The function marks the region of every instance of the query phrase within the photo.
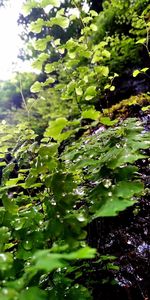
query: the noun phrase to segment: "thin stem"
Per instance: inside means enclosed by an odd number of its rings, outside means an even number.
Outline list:
[[[25,98],[23,94],[23,90],[22,86],[21,79],[19,80],[20,86],[20,92],[22,99],[22,100],[24,104],[24,106],[28,116],[28,122],[29,120],[30,114],[28,108]]]

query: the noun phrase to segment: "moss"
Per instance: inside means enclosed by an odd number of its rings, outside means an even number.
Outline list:
[[[117,118],[122,118],[124,119],[130,115],[131,113],[130,107],[134,105],[138,105],[142,107],[150,104],[150,94],[139,94],[141,95],[132,96],[128,99],[125,99],[120,102],[119,103],[114,105],[110,108],[106,109],[104,109],[104,116],[108,116],[112,119]]]

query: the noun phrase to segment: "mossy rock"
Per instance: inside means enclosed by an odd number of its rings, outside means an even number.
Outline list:
[[[114,105],[110,108],[106,109],[104,109],[104,116],[108,116],[112,119],[119,118],[124,119],[131,115],[132,118],[132,112],[131,107],[136,105],[140,106],[143,111],[145,106],[146,109],[144,110],[147,110],[149,105],[150,105],[150,94],[139,94],[141,95],[132,96],[128,99],[125,99],[120,102],[119,103]]]

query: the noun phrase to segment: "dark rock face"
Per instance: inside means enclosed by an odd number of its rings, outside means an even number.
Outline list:
[[[143,93],[146,93],[150,91],[150,79],[148,74],[141,74],[134,78],[132,75],[133,71],[129,70],[120,76],[115,78],[113,82],[116,88],[114,92],[112,92],[108,91],[105,95],[105,99],[102,100],[102,106],[105,107],[110,107],[114,104],[118,103],[122,100],[124,99],[128,99],[129,97]]]
[[[106,260],[99,260],[98,263],[90,261],[88,267],[83,267],[83,277],[80,282],[83,284],[91,287],[93,299],[102,300],[111,300],[112,298],[116,300],[148,300],[150,296],[150,288],[149,284],[150,280],[150,275],[149,271],[150,263],[150,238],[149,240],[150,224],[149,220],[150,214],[150,203],[148,194],[146,194],[132,207],[121,213],[117,217],[105,218],[99,218],[91,222],[88,226],[88,232],[87,241],[90,246],[97,249],[101,256],[105,256],[107,255],[111,257]],[[135,164],[139,167],[139,172],[147,190],[150,185],[150,171],[148,167],[148,158],[140,160]],[[144,122],[144,130],[149,131],[150,120],[148,114],[141,112],[138,104],[135,108],[135,115]],[[148,156],[150,153],[148,149],[143,152]],[[131,110],[131,117],[133,113]]]
[[[102,11],[103,8],[102,7],[103,0],[92,0],[91,3],[91,9],[94,10],[99,13],[101,11]]]
[[[93,271],[95,282],[93,286],[93,298],[98,300],[103,299],[111,299],[113,293],[114,299],[121,300],[119,299],[139,300],[148,299],[149,289],[149,260],[150,246],[148,233],[150,229],[149,222],[150,203],[149,202],[148,197],[143,197],[138,205],[134,207],[134,211],[139,210],[138,216],[134,215],[133,210],[130,209],[115,218],[100,219],[92,223],[89,227],[89,242],[92,247],[96,247],[103,256],[107,254],[115,256],[114,264],[119,267],[119,270],[110,270],[101,263],[102,270],[96,268]]]

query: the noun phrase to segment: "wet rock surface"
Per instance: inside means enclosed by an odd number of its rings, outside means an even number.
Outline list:
[[[131,70],[129,69],[120,76],[115,78],[113,84],[114,84],[116,88],[114,92],[108,91],[105,95],[104,100],[102,100],[103,107],[111,106],[113,104],[119,103],[121,100],[126,99],[132,96],[142,94],[140,93],[145,93],[149,92],[150,88],[150,82],[149,78],[150,74],[149,73],[145,75],[146,74],[140,74],[139,76],[135,77],[134,78],[132,74],[134,70]],[[137,69],[141,69],[139,68],[137,67]]]
[[[149,299],[148,295],[150,296],[149,284],[150,280],[149,274],[150,260],[150,240],[149,236],[150,228],[150,205],[148,196],[144,196],[132,209],[129,209],[122,213],[118,217],[112,218],[102,218],[91,223],[89,227],[89,235],[88,237],[89,243],[92,247],[96,247],[101,255],[115,256],[117,258],[110,262],[119,268],[113,269],[110,263],[102,262],[99,269],[95,268],[95,283],[93,287],[93,293],[94,299],[104,299],[108,300],[112,298],[112,292],[115,299],[136,299],[140,300],[145,299]],[[96,282],[98,278],[98,282]]]

